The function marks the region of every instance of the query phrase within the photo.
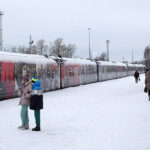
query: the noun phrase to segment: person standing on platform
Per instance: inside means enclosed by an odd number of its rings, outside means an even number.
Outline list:
[[[139,77],[139,72],[136,70],[134,74],[136,84],[137,82],[138,84],[138,80],[140,80]]]
[[[35,78],[32,78],[32,93],[30,103],[30,109],[33,110],[34,110],[35,121],[36,123],[36,127],[31,130],[33,131],[39,131],[41,130],[40,115],[40,110],[43,109],[43,94],[40,81],[39,81],[37,77],[33,77]]]
[[[30,80],[29,82],[29,76],[27,75],[26,74],[23,78],[23,88],[21,90],[21,97],[19,103],[19,105],[23,106],[21,108],[21,115],[22,125],[17,128],[19,129],[25,130],[29,129],[29,121],[28,112],[28,108],[30,104],[30,100],[32,91],[32,84]]]

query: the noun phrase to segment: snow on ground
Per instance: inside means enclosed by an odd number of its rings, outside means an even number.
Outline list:
[[[133,77],[129,77],[108,81],[86,85],[50,92],[44,94],[44,110],[41,111],[41,124],[42,132],[35,132],[31,131],[31,128],[35,126],[34,120],[33,111],[29,109],[30,124],[30,130],[23,131],[16,128],[21,124],[20,117],[20,106],[17,106],[19,100],[18,98],[0,102],[0,150],[150,150],[150,103],[147,96],[143,91],[144,87],[144,75],[142,75],[140,83],[136,84]]]

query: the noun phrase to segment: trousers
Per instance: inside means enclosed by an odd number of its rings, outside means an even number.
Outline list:
[[[34,110],[34,114],[35,118],[36,126],[40,126],[40,110]]]
[[[22,105],[21,111],[21,115],[22,125],[28,125],[29,123],[28,110],[28,106],[26,105]]]

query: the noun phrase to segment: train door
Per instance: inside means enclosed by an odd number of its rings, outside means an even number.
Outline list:
[[[5,68],[2,67],[3,63],[4,62],[0,62],[0,100],[7,98],[6,97],[6,91],[4,77],[4,73],[3,75],[4,70],[3,69]]]
[[[76,85],[79,85],[79,66],[74,66],[74,82],[75,80],[74,84]]]
[[[1,78],[0,87],[1,89],[0,94],[0,98],[6,99],[14,97],[15,89],[14,73],[14,63],[12,62],[1,62]]]

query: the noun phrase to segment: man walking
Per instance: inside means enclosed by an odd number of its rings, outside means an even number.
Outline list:
[[[138,83],[139,76],[139,72],[136,70],[134,74],[136,84],[137,83]]]

